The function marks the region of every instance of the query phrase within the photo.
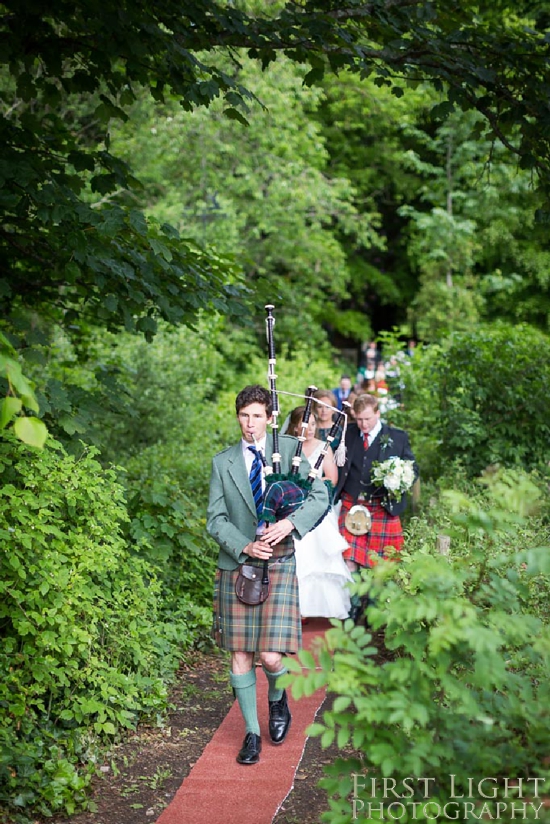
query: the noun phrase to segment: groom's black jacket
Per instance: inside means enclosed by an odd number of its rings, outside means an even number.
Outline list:
[[[355,423],[351,423],[347,428],[345,440],[346,448],[346,460],[344,466],[339,469],[339,475],[334,497],[336,502],[344,491],[356,500],[361,493],[380,502],[391,515],[401,515],[406,508],[407,498],[405,493],[397,500],[388,501],[381,488],[374,487],[371,479],[372,462],[382,462],[397,455],[401,459],[414,461],[415,480],[420,473],[410,446],[407,433],[403,430],[383,424],[381,430],[368,450],[364,449],[361,431]]]

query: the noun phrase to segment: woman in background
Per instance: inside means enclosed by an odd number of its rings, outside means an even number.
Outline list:
[[[332,506],[323,521],[300,540],[295,540],[296,566],[299,588],[300,612],[303,618],[312,617],[321,617],[347,619],[350,608],[350,596],[346,585],[352,578],[342,554],[349,547],[339,531],[337,516]],[[305,435],[302,452],[313,468],[322,450],[323,442],[315,437],[316,425],[315,417],[311,416]],[[331,498],[333,488],[337,482],[338,472],[330,446],[322,464],[322,477],[330,486]],[[294,409],[291,413],[286,433],[296,437],[301,434],[301,424],[305,407],[301,406]]]

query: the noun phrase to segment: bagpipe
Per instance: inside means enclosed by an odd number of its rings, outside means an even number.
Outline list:
[[[316,478],[322,476],[322,466],[330,445],[334,441],[342,426],[342,443],[345,450],[345,434],[346,410],[335,410],[336,416],[315,464],[310,470],[306,479],[300,475],[303,447],[314,401],[320,404],[324,402],[314,398],[315,386],[309,386],[305,397],[306,403],[300,427],[301,431],[297,438],[296,450],[288,473],[282,473],[279,439],[279,403],[276,385],[276,364],[274,334],[275,319],[273,315],[274,305],[265,305],[267,313],[266,324],[266,332],[268,347],[268,379],[272,403],[272,417],[271,422],[273,447],[270,465],[259,449],[265,481],[262,510],[259,514],[259,524],[269,524],[286,518],[303,504]],[[261,578],[256,567],[250,564],[242,564],[236,580],[235,591],[238,598],[247,605],[255,606],[264,602],[269,594],[269,564],[267,558],[263,563]],[[325,511],[313,528],[321,522],[330,509],[330,501]],[[343,402],[349,408],[349,403]]]
[[[302,505],[316,478],[322,476],[322,466],[329,448],[342,429],[341,447],[345,450],[345,426],[347,419],[346,408],[334,411],[336,416],[324,443],[321,452],[305,479],[299,473],[304,443],[314,401],[320,405],[324,402],[313,398],[317,387],[309,385],[306,396],[297,396],[306,400],[305,408],[300,426],[301,431],[297,438],[298,442],[289,473],[281,473],[281,455],[279,451],[279,394],[276,387],[277,376],[275,371],[276,365],[274,334],[275,319],[273,315],[274,306],[268,303],[265,307],[267,313],[266,322],[266,333],[268,348],[268,379],[273,408],[271,426],[272,430],[273,448],[271,459],[271,467],[264,458],[265,491],[261,519],[267,523],[271,523],[284,519]],[[319,524],[330,509],[330,503],[325,513],[315,526]],[[345,407],[349,407],[348,403],[344,401]]]

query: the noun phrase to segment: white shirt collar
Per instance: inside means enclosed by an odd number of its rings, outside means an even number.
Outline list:
[[[266,438],[266,434],[260,440],[256,441],[256,444],[247,442],[243,437],[241,441],[243,453],[246,459],[250,458],[251,463],[254,460],[253,453],[247,447],[255,446],[259,449],[260,453],[265,456]]]
[[[380,420],[378,420],[376,424],[372,430],[368,433],[369,444],[372,444],[375,438],[377,437],[381,430],[382,426],[382,424]]]

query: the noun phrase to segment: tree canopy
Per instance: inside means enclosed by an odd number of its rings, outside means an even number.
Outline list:
[[[531,203],[541,222],[548,218],[549,175],[549,17],[541,3],[449,3],[414,0],[337,3],[325,1],[303,3],[257,0],[143,3],[79,0],[46,9],[31,0],[0,5],[0,139],[3,143],[0,164],[0,303],[3,315],[2,368],[11,392],[33,410],[32,385],[22,394],[8,374],[14,351],[46,344],[57,324],[85,349],[88,328],[135,331],[151,339],[160,320],[193,326],[203,310],[246,322],[244,308],[265,300],[266,285],[272,299],[293,297],[298,281],[303,294],[312,295],[307,314],[337,330],[357,329],[362,319],[352,312],[354,299],[367,288],[403,306],[411,301],[414,285],[408,273],[415,264],[424,279],[418,307],[430,307],[441,286],[430,281],[433,271],[417,234],[427,225],[442,257],[457,253],[447,267],[476,264],[468,236],[470,215],[454,213],[449,235],[449,215],[433,197],[431,215],[412,203],[409,255],[396,243],[391,250],[393,270],[369,256],[369,249],[383,249],[396,225],[379,227],[383,204],[362,188],[360,176],[332,174],[320,145],[309,151],[306,140],[293,142],[292,152],[309,154],[314,172],[303,200],[294,243],[288,241],[293,224],[282,188],[246,226],[247,253],[253,252],[251,266],[242,266],[241,250],[222,243],[218,251],[183,222],[175,227],[169,211],[157,218],[148,207],[137,168],[113,148],[114,122],[126,123],[132,108],[151,99],[159,107],[176,100],[187,114],[215,103],[220,121],[246,126],[261,105],[285,108],[268,96],[275,62],[280,78],[294,61],[298,80],[305,87],[321,84],[330,90],[329,76],[352,77],[398,102],[417,99],[425,85],[426,151],[434,153],[434,133],[471,110],[476,114],[470,136],[486,148],[488,166],[505,151],[517,161],[541,195]],[[538,287],[545,282],[546,254],[529,249],[524,266],[537,288],[522,290],[523,317],[538,311]],[[486,291],[514,296],[523,273],[497,262]],[[270,169],[263,169],[265,177],[233,189],[242,204],[265,187]],[[250,127],[247,150],[263,161],[261,129]],[[317,283],[319,251],[330,274],[323,288]],[[1,427],[17,412],[13,401],[0,412]],[[327,298],[340,302],[319,318],[319,302]],[[406,186],[397,185],[396,207],[406,199]],[[425,325],[429,333],[441,327],[439,315]],[[278,224],[287,226],[286,235],[276,242]],[[322,124],[325,142],[329,140],[328,117]],[[320,198],[326,205],[324,212],[311,204]],[[266,71],[266,83],[258,82],[259,69]]]
[[[41,301],[59,305],[67,322],[86,307],[109,324],[117,324],[153,333],[157,314],[173,322],[190,321],[199,305],[234,311],[238,280],[228,263],[206,255],[171,229],[145,221],[120,195],[138,185],[129,168],[109,151],[109,123],[113,117],[123,119],[139,88],[146,88],[158,101],[169,90],[187,111],[223,97],[226,117],[244,120],[253,96],[230,68],[217,66],[216,53],[223,49],[238,66],[242,48],[264,68],[280,54],[309,65],[304,84],[319,82],[327,69],[349,68],[400,96],[421,80],[430,80],[440,96],[431,116],[444,118],[456,108],[480,110],[479,130],[491,140],[498,139],[518,156],[521,166],[534,169],[546,191],[550,154],[549,15],[535,3],[448,3],[413,0],[339,4],[331,2],[273,3],[160,2],[148,7],[138,2],[61,2],[46,10],[39,4],[25,0],[2,4],[0,43],[4,64],[2,90],[2,205],[3,298],[33,305]]]

